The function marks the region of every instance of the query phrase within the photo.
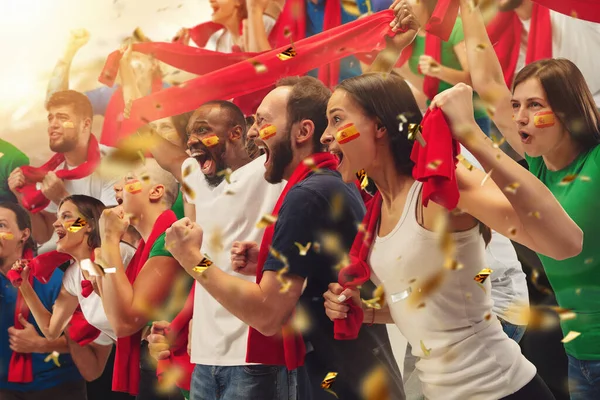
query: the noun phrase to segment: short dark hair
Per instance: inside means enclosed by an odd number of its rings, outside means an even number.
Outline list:
[[[226,110],[228,114],[228,119],[231,128],[239,125],[243,128],[243,133],[245,133],[247,129],[246,123],[246,119],[243,113],[239,107],[233,103],[229,101],[223,100],[212,100],[202,104],[200,107],[209,106],[218,106],[222,109]],[[245,141],[245,134],[241,136],[243,136]]]
[[[11,211],[15,214],[18,228],[22,231],[29,228],[30,234],[29,238],[25,242],[23,246],[23,250],[27,250],[36,251],[37,247],[35,242],[33,238],[33,234],[30,216],[28,214],[26,210],[17,203],[7,202],[0,202],[0,208],[7,209]]]
[[[69,201],[73,203],[77,208],[81,215],[86,221],[91,228],[87,243],[90,248],[93,249],[100,247],[101,243],[99,227],[98,223],[103,211],[107,207],[101,201],[93,197],[84,195],[71,195],[64,198],[59,205],[59,209],[65,202]]]
[[[346,79],[338,85],[337,89],[346,91],[368,117],[376,119],[386,128],[396,168],[400,174],[411,176],[414,164],[410,157],[414,143],[408,139],[408,124],[421,124],[422,115],[410,88],[402,78],[394,74],[368,73],[362,75]],[[405,120],[402,132],[400,130],[400,115],[404,116]]]
[[[277,83],[275,87],[292,87],[287,106],[287,110],[288,124],[291,125],[306,119],[310,120],[314,123],[315,129],[313,136],[313,148],[316,153],[322,151],[324,147],[320,141],[321,137],[326,129],[328,124],[326,114],[328,102],[331,96],[331,91],[322,82],[315,78],[310,76],[294,77],[281,78]]]
[[[53,107],[64,106],[72,106],[76,116],[83,119],[88,118],[92,119],[93,115],[92,105],[85,94],[72,90],[61,91],[56,92],[51,96],[46,105],[46,109],[48,110]]]
[[[600,143],[600,115],[588,86],[582,73],[574,63],[566,59],[545,59],[528,64],[516,76],[513,87],[513,92],[518,85],[531,78],[537,78],[544,90],[549,104],[555,114],[561,123],[568,131],[573,139],[581,145],[586,150],[596,146]]]

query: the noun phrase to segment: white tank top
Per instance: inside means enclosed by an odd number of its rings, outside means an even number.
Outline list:
[[[484,243],[477,226],[467,231],[452,234],[456,245],[457,253],[456,259],[465,267],[453,271],[443,268],[444,255],[440,249],[438,235],[421,227],[416,220],[417,201],[423,184],[416,181],[411,188],[401,218],[391,233],[383,237],[376,237],[370,256],[369,263],[375,275],[372,279],[377,283],[383,284],[393,320],[412,347],[412,354],[420,358],[416,365],[425,397],[430,400],[499,399],[516,392],[532,380],[536,373],[535,367],[521,353],[519,346],[505,335],[499,321],[492,314],[491,286],[489,277],[482,286],[473,279],[486,265]],[[425,280],[441,273],[445,276],[437,289],[423,298],[424,307],[416,307],[407,300],[422,290]]]

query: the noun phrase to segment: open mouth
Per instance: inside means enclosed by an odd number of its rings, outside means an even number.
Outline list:
[[[123,198],[119,196],[116,196],[116,201],[118,205],[122,205],[123,203]]]
[[[522,143],[527,144],[529,144],[530,143],[532,139],[531,135],[523,131],[519,131],[519,134],[521,138]]]
[[[260,145],[259,148],[266,156],[265,163],[264,162],[265,167],[269,162],[271,157],[270,149],[265,145]]]
[[[192,149],[192,153],[191,156],[196,159],[199,164],[201,168],[201,172],[205,175],[213,175],[216,171],[216,164],[210,154],[204,150]]]
[[[337,150],[331,150],[330,153],[336,157],[338,161],[338,169],[342,162],[344,157],[342,152]]]
[[[58,237],[58,241],[62,240],[67,234],[65,230],[58,228],[60,229],[56,229],[56,232]]]

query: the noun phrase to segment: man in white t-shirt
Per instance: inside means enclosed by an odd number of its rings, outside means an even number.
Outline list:
[[[88,151],[91,144],[92,107],[86,96],[76,91],[68,90],[54,93],[47,103],[49,147],[54,152],[64,155],[65,162],[54,170],[67,169],[73,169],[82,164],[88,159]],[[46,198],[50,200],[50,204],[42,211],[35,213],[30,213],[33,227],[33,236],[38,244],[43,244],[50,240],[53,234],[52,224],[56,219],[57,206],[62,199],[72,194],[78,194],[87,195],[98,199],[108,206],[116,204],[113,188],[115,182],[103,180],[98,174],[93,173],[83,178],[74,180],[60,180],[54,171],[49,171],[38,187]],[[16,168],[11,174],[8,180],[10,189],[22,205],[22,194],[16,190],[26,184],[26,178],[21,168]],[[99,145],[101,156],[105,155],[111,148]]]
[[[162,142],[156,146],[153,154],[162,167],[173,173],[182,184],[187,202],[195,205],[196,222],[203,227],[207,239],[202,246],[202,251],[210,255],[213,261],[227,273],[254,282],[255,276],[244,276],[233,270],[230,260],[230,249],[235,241],[261,241],[264,229],[259,229],[256,225],[262,216],[271,213],[285,184],[270,185],[264,178],[264,156],[253,159],[248,155],[245,117],[238,107],[228,101],[212,101],[199,107],[191,117],[187,129],[189,139],[187,143],[191,158],[180,149]],[[191,381],[191,399],[206,399],[219,398],[223,400],[247,399],[288,399],[288,373],[285,367],[249,364],[246,360],[248,326],[230,313],[200,285],[196,282],[191,339],[191,363],[196,364]]]
[[[552,58],[568,58],[580,69],[589,87],[597,106],[600,106],[600,77],[597,73],[597,58],[592,56],[600,51],[600,24],[578,19],[550,10],[550,16],[552,28]],[[500,10],[505,11],[514,10],[523,24],[521,45],[516,68],[516,74],[525,66],[525,62],[533,7],[533,2],[529,0],[511,0],[501,2]]]

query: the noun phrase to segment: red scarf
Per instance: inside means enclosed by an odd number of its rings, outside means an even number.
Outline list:
[[[493,20],[488,24],[487,29],[488,35],[493,45],[502,68],[507,86],[512,87],[516,70],[520,50],[523,28],[523,24],[514,11],[507,12],[499,12]],[[528,64],[541,59],[552,58],[552,28],[549,9],[541,6],[535,3],[533,7],[529,33],[526,57],[526,64]]]
[[[600,23],[600,3],[596,0],[533,0],[534,2],[550,9],[569,16],[580,19],[593,22]]]
[[[27,182],[24,186],[17,188],[17,191],[23,195],[22,204],[27,210],[33,213],[39,212],[46,208],[50,202],[43,194],[40,190],[36,189],[36,183],[42,182],[48,172],[53,171],[65,161],[64,155],[60,153],[55,153],[50,160],[40,167],[22,166],[22,170]],[[58,178],[65,180],[75,180],[84,178],[92,174],[100,161],[100,152],[97,140],[93,134],[90,134],[90,138],[88,146],[86,161],[73,169],[63,169],[55,171]]]
[[[423,138],[427,144],[424,148],[416,140],[410,157],[415,163],[413,174],[414,179],[424,182],[423,189],[423,203],[425,207],[430,199],[451,210],[455,208],[459,197],[458,187],[455,174],[456,162],[456,157],[460,152],[460,145],[453,137],[441,109],[437,109],[427,111],[422,122]],[[349,255],[352,263],[340,271],[337,281],[345,288],[350,287],[355,288],[363,284],[370,279],[370,268],[367,262],[373,241],[376,234],[381,211],[382,197],[378,190],[373,198],[366,203],[367,211],[363,221],[365,230],[357,233]],[[353,303],[352,299],[348,299],[346,304],[350,307],[347,318],[334,320],[334,337],[339,340],[351,340],[357,337],[363,322],[363,312],[361,307]],[[428,167],[432,161],[443,161],[435,170]]]
[[[303,338],[291,325],[289,321],[282,327],[282,334],[269,337],[263,335],[252,327],[249,328],[249,332],[246,361],[250,363],[257,363],[269,365],[286,365],[289,371],[295,369],[304,364],[305,348]],[[277,216],[287,194],[291,188],[308,177],[316,169],[324,169],[337,170],[337,159],[329,153],[316,153],[311,156],[315,166],[310,167],[301,162],[293,172],[281,194],[271,214]],[[262,268],[268,257],[275,229],[276,223],[265,229],[260,248],[257,266],[257,284],[261,281],[263,275]]]
[[[9,363],[8,372],[8,382],[13,383],[28,383],[33,382],[33,376],[32,359],[30,353],[22,353],[12,352],[11,358]],[[14,317],[14,325],[16,329],[22,329],[24,328],[18,317],[20,313],[26,321],[29,317],[30,311],[19,289],[18,291],[16,301]],[[31,260],[33,257],[33,253],[31,249],[26,249],[23,254],[23,260]],[[11,278],[11,272],[16,272],[13,270],[9,270],[6,277],[13,282],[13,278]],[[29,283],[33,286],[33,277],[31,273],[29,276]]]
[[[130,336],[117,339],[116,353],[114,367],[112,391],[126,392],[132,395],[138,394],[140,373],[139,365],[140,361],[141,330]],[[157,238],[165,232],[177,219],[172,210],[166,210],[157,219],[149,236],[147,243],[141,240],[135,253],[126,270],[126,274],[129,281],[132,285],[148,259],[151,250]]]
[[[158,361],[157,374],[159,381],[162,379],[162,374],[174,366],[181,368],[184,372],[183,376],[177,381],[177,386],[185,390],[190,390],[191,377],[195,364],[191,363],[190,357],[187,351],[189,328],[189,323],[193,315],[194,296],[196,283],[194,283],[183,308],[171,323],[167,333],[168,338],[175,338],[170,348],[171,353],[169,359]]]
[[[422,122],[422,136],[426,143],[425,147],[421,146],[419,142],[415,141],[411,154],[411,159],[415,164],[413,171],[413,178],[423,183],[422,204],[426,207],[430,199],[450,210],[455,209],[459,199],[459,191],[455,173],[457,161],[456,156],[460,154],[460,144],[453,137],[447,121],[441,109],[427,110]],[[431,166],[435,163],[435,167]]]
[[[253,59],[267,68],[268,73],[257,73],[252,63],[248,61],[241,62],[188,81],[184,86],[166,89],[152,95],[138,99],[133,104],[130,118],[124,121],[123,128],[127,132],[132,132],[151,121],[173,115],[177,115],[194,109],[209,100],[234,98],[272,86],[280,77],[302,74],[335,60],[360,52],[370,51],[374,48],[383,48],[385,42],[384,36],[391,33],[389,25],[393,17],[393,11],[386,10],[299,41],[295,44],[296,56],[283,62],[276,55],[287,49],[288,45],[258,55]],[[156,104],[162,105],[157,109]]]

